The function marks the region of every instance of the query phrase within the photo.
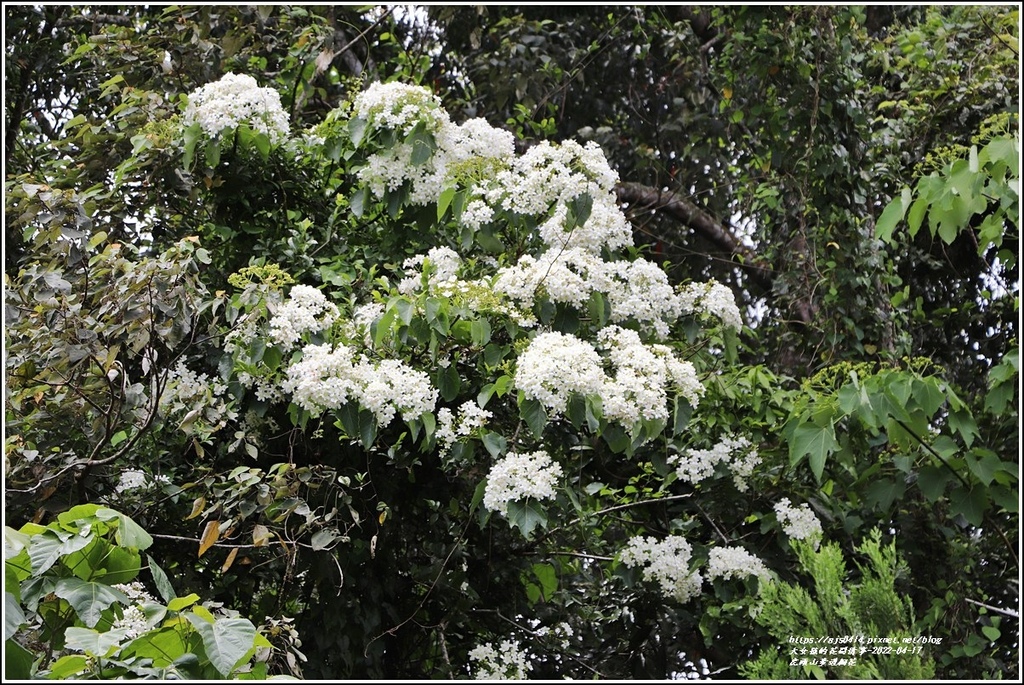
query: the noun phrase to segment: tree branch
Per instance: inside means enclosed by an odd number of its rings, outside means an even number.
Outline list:
[[[727,251],[735,257],[739,257],[741,266],[762,286],[770,287],[772,279],[770,267],[766,265],[752,249],[743,243],[716,219],[698,206],[680,195],[671,191],[661,190],[633,182],[624,182],[615,186],[619,202],[664,212],[696,232],[707,240]]]

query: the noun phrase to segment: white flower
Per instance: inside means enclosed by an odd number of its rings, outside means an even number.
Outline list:
[[[702,578],[699,572],[691,572],[689,567],[692,551],[690,544],[681,536],[670,535],[660,542],[650,537],[638,536],[631,538],[620,554],[620,561],[630,567],[644,566],[643,575],[645,580],[658,582],[664,594],[684,603],[701,592]]]
[[[483,502],[486,509],[506,514],[509,502],[528,498],[541,499],[554,499],[558,478],[562,476],[562,467],[543,450],[527,454],[510,453],[493,466],[488,475]]]
[[[478,662],[476,668],[475,679],[488,680],[525,680],[528,671],[532,670],[532,664],[528,661],[526,652],[522,650],[517,640],[504,640],[496,650],[490,642],[478,646],[471,650],[468,655],[471,662]]]
[[[121,494],[135,490],[146,490],[153,489],[162,485],[170,483],[170,479],[166,475],[160,474],[151,476],[140,470],[134,469],[128,469],[121,472],[118,483],[115,487],[115,492]]]
[[[713,280],[706,283],[691,283],[681,288],[678,296],[680,306],[683,312],[690,313],[701,313],[719,318],[725,326],[739,330],[742,326],[742,318],[731,289]]]
[[[357,96],[354,101],[354,108],[356,116],[367,121],[369,125],[378,128],[389,128],[408,133],[420,122],[432,122],[433,125],[428,127],[430,131],[436,130],[449,118],[441,107],[440,100],[427,89],[397,82],[387,83],[378,82],[370,85],[368,89]]]
[[[792,507],[789,498],[784,498],[773,506],[778,519],[786,535],[794,539],[811,541],[817,549],[822,535],[822,527],[820,521],[807,504],[801,504],[799,508]]]
[[[514,379],[516,387],[522,390],[527,397],[540,401],[546,408],[555,413],[561,413],[566,407],[570,394],[577,393],[584,395],[599,393],[604,385],[605,377],[597,351],[590,344],[571,335],[554,332],[538,334],[519,357]]]
[[[752,449],[750,441],[744,437],[735,438],[727,436],[721,439],[719,443],[707,450],[690,449],[683,455],[672,455],[667,462],[677,464],[676,473],[680,480],[697,483],[711,476],[717,464],[722,463],[728,464],[733,472],[735,485],[742,491],[747,491],[746,480],[761,461],[756,451]]]
[[[637,420],[659,420],[668,418],[667,395],[669,387],[674,387],[695,407],[704,389],[696,376],[696,372],[691,363],[676,359],[670,348],[663,345],[645,345],[635,331],[612,325],[604,328],[598,333],[599,344],[609,352],[609,358],[616,370],[614,377],[606,380],[601,391],[602,405],[605,417],[630,428]]]
[[[288,118],[282,107],[279,94],[271,88],[261,88],[251,76],[228,73],[219,80],[205,85],[189,94],[187,107],[183,119],[186,127],[198,122],[208,136],[215,137],[228,130],[233,130],[244,123],[258,133],[266,134],[275,145],[287,138],[289,130]]]
[[[321,291],[310,286],[300,284],[293,287],[289,294],[289,299],[280,305],[270,321],[269,335],[274,344],[285,350],[290,350],[303,334],[323,331],[330,327],[338,317],[339,313],[337,306],[328,301]]]
[[[406,422],[417,418],[424,412],[433,411],[438,391],[433,388],[427,375],[398,360],[386,359],[373,363],[362,357],[356,359],[352,349],[342,344],[334,348],[329,344],[305,346],[302,360],[288,367],[282,389],[291,395],[294,403],[316,415],[327,409],[336,409],[352,400],[373,412],[379,425],[388,425],[398,411]]]
[[[763,561],[740,547],[714,547],[709,552],[709,559],[707,575],[709,580],[716,578],[741,578],[752,575],[757,576],[763,580],[771,580],[772,574]]]
[[[428,283],[431,290],[447,285],[452,286],[458,282],[457,273],[462,263],[461,257],[452,249],[445,247],[436,247],[431,249],[424,255],[418,255],[405,260],[403,266],[407,271],[407,277],[400,282],[398,286],[399,292],[408,295],[419,291],[422,285],[422,272],[419,268],[425,263],[429,264],[430,270],[428,277]]]

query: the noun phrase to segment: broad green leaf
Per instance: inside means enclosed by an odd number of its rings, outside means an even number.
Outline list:
[[[109,656],[113,649],[126,638],[127,629],[119,629],[102,632],[93,629],[70,627],[65,630],[65,647],[84,652],[89,655],[100,657]]]
[[[540,438],[547,423],[547,414],[544,407],[538,400],[532,399],[524,399],[520,404],[520,413],[521,417],[526,423],[535,437]]]
[[[507,448],[507,439],[502,435],[492,431],[488,431],[481,436],[481,440],[484,446],[493,458],[497,458],[504,454]]]
[[[534,529],[538,527],[545,528],[547,524],[547,516],[540,504],[535,500],[528,498],[524,500],[509,502],[508,506],[507,515],[510,524],[520,529],[525,538],[529,539]]]
[[[370,189],[366,185],[357,189],[351,198],[349,203],[352,213],[357,217],[362,217],[365,212],[370,200]]]
[[[558,588],[558,578],[554,567],[548,563],[539,563],[532,566],[532,570],[534,574],[540,582],[540,588],[542,591],[542,597],[545,601],[549,601]]]
[[[865,501],[883,512],[887,512],[891,507],[894,501],[901,497],[905,491],[905,484],[902,479],[898,480],[883,478],[872,482],[865,491]]]
[[[457,398],[461,387],[461,379],[454,363],[450,363],[448,367],[442,369],[438,377],[438,389],[443,399],[447,402],[449,402]]]
[[[129,517],[112,509],[103,508],[96,511],[96,517],[105,521],[116,520],[118,525],[115,537],[119,545],[140,550],[145,550],[153,544],[153,538],[140,526]]]
[[[226,677],[237,667],[254,645],[256,633],[255,627],[249,620],[241,618],[220,619],[211,624],[202,618],[192,613],[187,613],[186,616],[201,636],[207,657],[218,673]]]
[[[21,625],[27,623],[27,620],[16,597],[10,592],[5,591],[5,601],[4,616],[5,630],[4,639],[7,640],[17,633]]]
[[[440,222],[443,218],[449,207],[456,193],[457,189],[455,186],[450,186],[441,192],[438,199],[437,210],[437,220]]]
[[[991,484],[996,474],[1002,468],[1003,463],[996,454],[986,449],[975,449],[965,455],[965,460],[970,470],[978,479],[983,485],[987,486]]]
[[[75,610],[82,621],[89,627],[94,627],[101,617],[102,612],[115,602],[119,601],[125,603],[129,602],[128,598],[121,592],[103,583],[85,581],[78,578],[64,578],[57,582],[54,592],[57,596],[67,600]]]
[[[803,423],[797,427],[790,441],[790,465],[795,466],[805,455],[809,457],[809,462],[816,478],[820,481],[823,471],[826,457],[840,447],[835,436],[833,426],[823,427],[813,423]]]
[[[3,664],[3,676],[5,681],[29,680],[32,676],[32,669],[35,658],[33,654],[12,639],[5,640]],[[77,655],[73,657],[63,657],[57,661],[51,669],[51,673],[65,659],[74,658],[81,659],[82,669],[86,663],[85,657]],[[80,667],[76,673],[82,671]]]
[[[167,609],[171,611],[180,611],[193,605],[201,598],[195,592],[183,597],[174,598],[167,603]]]
[[[955,478],[951,472],[945,467],[926,465],[921,468],[918,473],[917,484],[921,491],[930,502],[934,503],[942,496],[946,486],[949,482]]]
[[[319,551],[330,548],[332,544],[339,536],[338,531],[328,528],[320,530],[312,536],[310,543],[313,551]]]
[[[977,527],[982,525],[984,513],[988,505],[988,500],[985,488],[977,487],[969,490],[962,487],[956,487],[950,495],[950,511],[952,515],[961,515],[971,524]]]
[[[360,117],[354,117],[348,120],[348,129],[351,140],[354,146],[358,148],[364,136],[368,122],[364,119]]]
[[[92,534],[84,535],[78,535],[48,530],[41,534],[33,536],[28,549],[28,554],[31,561],[31,568],[33,575],[40,575],[46,572],[60,557],[82,549],[88,545],[93,539]]]
[[[892,235],[897,225],[903,218],[906,208],[903,196],[893,199],[885,208],[876,223],[876,237],[887,243],[892,243]]]

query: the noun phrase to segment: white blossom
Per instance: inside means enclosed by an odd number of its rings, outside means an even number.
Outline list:
[[[712,280],[705,283],[691,283],[682,287],[678,295],[679,305],[684,313],[700,313],[712,316],[720,319],[724,326],[739,330],[742,326],[742,317],[736,304],[734,295],[730,289],[716,281]]]
[[[691,363],[676,359],[670,348],[663,345],[645,345],[637,332],[613,325],[603,328],[598,334],[598,342],[608,353],[609,359],[615,369],[615,376],[607,378],[601,391],[603,413],[608,420],[616,421],[629,428],[638,420],[662,420],[668,418],[667,398],[669,389],[674,388],[695,407],[704,390]]]
[[[356,358],[352,349],[342,344],[333,347],[329,344],[305,346],[302,360],[288,367],[282,389],[292,395],[292,402],[316,415],[327,409],[336,409],[352,400],[373,412],[379,425],[388,425],[398,411],[406,422],[417,418],[424,412],[433,411],[438,391],[433,388],[427,375],[398,360],[386,359],[373,363],[362,356]]]
[[[747,491],[746,480],[761,461],[756,451],[751,448],[751,444],[748,438],[725,436],[713,448],[705,450],[692,449],[681,455],[673,455],[668,460],[670,464],[676,464],[676,472],[679,479],[695,484],[710,477],[719,463],[727,464],[733,472],[734,482],[739,490]]]
[[[537,335],[519,357],[514,378],[515,384],[529,398],[536,399],[552,412],[561,413],[566,407],[570,393],[585,395],[599,393],[604,385],[605,377],[597,351],[588,343],[572,335],[555,332],[548,332]]]
[[[524,680],[533,666],[528,660],[526,652],[521,648],[517,640],[504,640],[496,650],[490,641],[471,650],[468,655],[471,662],[476,662],[475,679],[486,680]]]
[[[775,504],[774,509],[785,534],[791,538],[813,542],[816,549],[819,544],[822,534],[822,527],[819,519],[805,502],[799,508],[791,506],[789,498],[784,498]]]
[[[215,137],[244,123],[258,133],[266,134],[275,145],[287,138],[289,130],[288,117],[281,104],[279,94],[273,89],[260,87],[252,76],[227,73],[219,80],[205,85],[189,94],[187,107],[183,119],[185,127],[197,122],[208,136]]]
[[[431,289],[457,283],[457,273],[462,263],[461,257],[452,249],[445,247],[433,247],[426,253],[409,258],[404,261],[403,266],[407,271],[408,276],[399,283],[398,290],[404,294],[413,294],[421,289],[423,278],[421,267],[426,263],[430,266],[428,281]]]
[[[643,576],[645,580],[657,582],[665,595],[673,598],[680,602],[685,602],[699,594],[702,586],[702,578],[699,572],[691,571],[689,567],[692,554],[692,546],[681,536],[671,535],[660,541],[650,537],[638,536],[631,538],[620,553],[620,561],[630,567],[643,566]]]
[[[293,287],[289,294],[289,299],[279,306],[270,321],[269,335],[274,344],[287,351],[293,348],[303,334],[324,331],[332,325],[339,315],[337,306],[327,300],[321,291],[313,287],[299,284]]]
[[[772,574],[762,560],[740,547],[730,546],[712,548],[709,552],[709,558],[707,576],[709,580],[716,578],[742,578],[753,575],[765,580],[771,580]]]
[[[554,499],[558,478],[562,476],[561,464],[555,463],[545,451],[537,451],[532,453],[523,454],[511,453],[495,464],[488,473],[483,502],[486,508],[503,514],[507,513],[508,503],[528,498],[539,499]]]

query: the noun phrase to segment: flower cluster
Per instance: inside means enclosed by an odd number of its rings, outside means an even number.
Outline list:
[[[419,255],[406,259],[403,264],[409,275],[398,284],[398,291],[407,295],[412,294],[420,290],[424,282],[424,273],[419,269],[425,264],[429,266],[426,276],[426,281],[430,289],[446,286],[451,286],[457,283],[457,274],[462,262],[460,256],[452,249],[445,247],[431,248],[425,255]]]
[[[691,572],[689,567],[692,551],[690,544],[681,536],[670,535],[660,542],[650,537],[638,536],[631,538],[620,554],[620,561],[630,567],[644,566],[643,575],[645,580],[658,582],[664,594],[684,603],[701,592],[702,578],[699,572]]]
[[[807,504],[801,504],[799,508],[791,506],[789,498],[784,498],[775,504],[774,509],[786,535],[794,539],[811,541],[816,549],[822,536],[822,527],[820,521]]]
[[[227,73],[220,80],[204,85],[188,95],[188,105],[184,114],[184,124],[188,126],[198,122],[204,132],[211,137],[219,136],[225,131],[232,131],[243,123],[258,133],[266,134],[275,145],[287,139],[289,131],[288,117],[281,104],[279,94],[273,89],[259,87],[255,79],[249,76]]]
[[[515,385],[529,398],[537,400],[555,414],[565,411],[570,394],[577,393],[584,396],[599,393],[604,385],[605,378],[599,355],[590,344],[572,335],[555,332],[548,332],[537,335],[519,357],[514,378]]]
[[[679,300],[683,311],[687,313],[699,313],[708,315],[718,318],[727,327],[739,330],[742,326],[742,318],[731,289],[713,280],[705,283],[690,283],[680,289]]]
[[[339,316],[338,308],[333,303],[329,302],[320,290],[307,285],[296,285],[291,289],[288,300],[280,305],[271,320],[269,334],[274,344],[286,351],[292,349],[303,334],[319,332],[329,328]]]
[[[598,335],[598,341],[609,353],[609,358],[616,371],[614,377],[606,379],[601,391],[603,414],[608,419],[629,427],[638,419],[655,420],[668,419],[667,398],[667,387],[674,387],[692,406],[696,406],[704,390],[691,363],[677,359],[668,347],[661,345],[645,345],[636,332],[613,325],[603,328]]]
[[[115,487],[115,493],[122,494],[137,490],[149,490],[171,482],[169,477],[162,474],[158,474],[151,476],[143,471],[136,469],[128,469],[121,472],[118,483]]]
[[[676,464],[676,473],[680,480],[697,483],[710,477],[714,472],[715,466],[721,463],[728,464],[732,471],[736,488],[745,492],[748,488],[746,480],[761,461],[756,450],[752,449],[750,441],[743,437],[735,438],[726,436],[712,448],[707,450],[690,449],[683,455],[674,455],[668,459],[670,464]]]
[[[460,182],[470,183],[477,178],[487,178],[506,166],[514,153],[514,137],[508,132],[493,128],[483,119],[471,120],[461,125],[452,124],[436,96],[425,89],[399,83],[377,84],[357,96],[354,104],[356,114],[373,130],[390,130],[409,137],[419,126],[430,142],[421,138],[412,143],[407,140],[370,155],[357,176],[379,197],[408,183],[410,188],[409,201],[415,204],[425,204],[436,201],[443,190]],[[432,146],[430,157],[418,164],[413,163],[416,144]],[[478,206],[474,206],[476,221],[489,220],[489,216]]]
[[[564,250],[549,249],[537,257],[523,255],[516,264],[499,269],[493,288],[511,298],[522,310],[530,311],[539,297],[545,296],[554,302],[566,304],[583,311],[593,293],[601,293],[608,300],[611,322],[636,321],[644,331],[653,332],[663,339],[668,335],[670,326],[684,310],[664,271],[656,265],[643,259],[606,261],[584,249],[569,248]]]
[[[111,626],[111,631],[123,631],[124,636],[122,640],[126,642],[133,640],[149,630],[148,618],[145,613],[143,605],[157,603],[156,599],[150,595],[138,581],[127,584],[116,584],[111,586],[115,589],[121,591],[131,603],[123,608],[120,617],[115,619]]]
[[[178,428],[191,435],[198,435],[206,439],[236,417],[236,412],[224,401],[227,391],[226,384],[216,379],[212,379],[205,373],[197,373],[188,368],[183,359],[179,361],[167,374],[164,387],[159,399],[159,410],[164,419],[178,421]]]
[[[555,495],[555,487],[563,472],[560,464],[554,462],[546,452],[538,451],[533,453],[524,454],[510,453],[494,465],[488,473],[483,502],[486,508],[503,514],[507,513],[508,503],[526,498],[543,499],[552,499]]]
[[[526,679],[528,671],[532,670],[532,665],[528,660],[527,654],[521,648],[517,640],[504,640],[497,649],[489,642],[474,648],[468,654],[470,661],[477,662],[475,679],[486,680],[522,680]]]
[[[352,400],[373,412],[379,425],[389,425],[398,410],[406,422],[415,419],[425,412],[433,411],[438,394],[425,373],[415,370],[399,360],[385,359],[373,364],[363,356],[357,358],[351,348],[344,345],[307,345],[303,350],[303,359],[288,367],[282,389],[291,395],[294,403],[316,415],[327,409],[336,409]]]
[[[771,579],[772,574],[762,560],[740,547],[714,547],[709,552],[709,560],[707,574],[709,580],[716,578],[744,578],[751,575],[759,577],[763,581]]]
[[[489,419],[493,416],[491,412],[480,408],[474,401],[468,400],[460,406],[457,424],[453,413],[447,406],[437,411],[437,427],[435,435],[443,453],[447,453],[458,439],[473,435],[474,431],[484,427]]]
[[[427,89],[397,82],[385,83],[378,82],[371,85],[368,89],[357,96],[354,101],[354,114],[375,128],[387,128],[409,133],[418,123],[425,122],[429,131],[438,130],[449,118],[441,106],[440,100]]]
[[[667,345],[645,345],[636,332],[612,324],[598,332],[598,343],[608,354],[608,361],[614,370],[612,375],[606,374],[601,357],[592,345],[570,334],[548,332],[537,335],[519,357],[514,378],[515,384],[527,397],[541,402],[551,413],[558,414],[565,411],[570,394],[595,395],[601,397],[603,416],[609,420],[631,428],[637,420],[659,420],[668,418],[667,393],[671,387],[695,407],[704,391],[692,363],[678,360]]]

